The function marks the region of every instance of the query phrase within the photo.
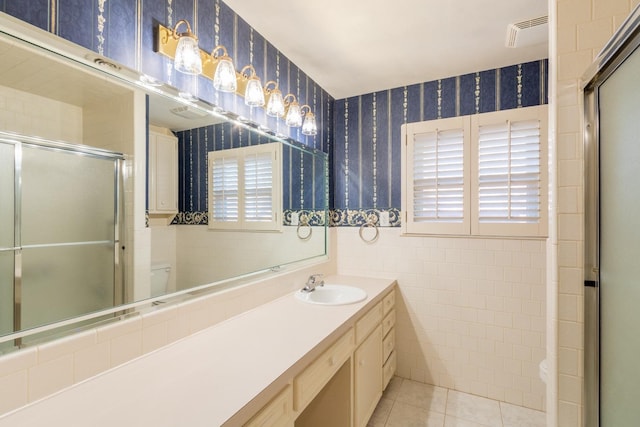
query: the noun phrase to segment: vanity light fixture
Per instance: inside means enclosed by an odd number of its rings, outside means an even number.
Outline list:
[[[194,75],[199,75],[202,71],[202,60],[200,54],[200,50],[198,46],[198,38],[192,31],[189,23],[185,20],[181,20],[176,23],[171,36],[177,40],[177,44],[175,52],[174,66],[177,71],[187,74]],[[186,31],[182,33],[178,33],[178,29],[182,23],[186,26]]]
[[[300,127],[302,124],[302,115],[300,106],[294,94],[287,94],[284,99],[285,106],[287,107],[287,111],[285,121],[287,126],[292,127]],[[292,100],[288,102],[287,101],[291,96]]]
[[[260,79],[256,74],[255,68],[251,65],[247,65],[240,71],[241,77],[246,85],[245,91],[244,92],[245,104],[252,107],[260,107],[265,105],[265,100],[263,88]],[[248,70],[248,74],[244,73]]]
[[[209,53],[198,48],[198,38],[193,32],[188,21],[183,19],[178,21],[173,29],[160,24],[157,28],[155,51],[174,60],[174,68],[180,72],[192,75],[201,75],[213,81],[213,86],[217,91],[235,93],[245,98],[245,104],[251,107],[261,107],[265,106],[266,114],[271,117],[284,118],[287,126],[292,127],[302,127],[302,135],[317,135],[317,126],[314,115],[309,105],[305,105],[301,108],[295,95],[290,93],[283,97],[276,81],[268,81],[264,89],[254,67],[250,65],[245,66],[238,74],[225,46],[218,45]],[[192,102],[198,98],[188,94],[180,94],[184,101]],[[186,31],[179,33],[178,31],[184,24]],[[140,82],[148,86],[148,82]]]
[[[280,118],[284,116],[285,112],[285,107],[282,92],[279,90],[277,81],[270,81],[265,84],[265,91],[267,99],[266,108],[266,114],[269,116],[276,117]],[[270,84],[273,84],[273,88],[269,88]]]
[[[302,123],[302,134],[312,136],[317,135],[317,127],[315,119],[315,115],[312,112],[310,106],[305,104],[300,108],[300,112],[304,115],[304,119]],[[305,108],[308,110],[305,112]]]
[[[213,76],[213,85],[216,90],[224,92],[229,92],[234,93],[237,89],[237,77],[235,67],[232,60],[228,55],[226,48],[221,45],[217,45],[211,53],[211,57],[210,61],[213,61],[216,67]],[[223,51],[220,56],[215,53],[219,51]]]

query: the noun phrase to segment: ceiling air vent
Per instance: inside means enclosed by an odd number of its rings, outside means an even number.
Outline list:
[[[531,46],[548,42],[548,15],[508,25],[507,30],[506,47],[513,48]]]
[[[170,109],[170,112],[176,115],[189,119],[199,119],[208,116],[205,112],[192,108],[188,106],[183,106]]]

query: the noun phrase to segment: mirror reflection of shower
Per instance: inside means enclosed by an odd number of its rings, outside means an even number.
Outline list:
[[[7,334],[44,325],[112,307],[123,302],[122,247],[119,243],[122,236],[122,169],[123,158],[121,154],[79,145],[64,144],[14,135],[0,134],[0,192],[3,196],[0,218],[3,225],[0,240],[0,333]]]

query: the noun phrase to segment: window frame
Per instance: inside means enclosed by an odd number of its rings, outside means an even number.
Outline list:
[[[471,208],[471,235],[491,236],[547,237],[548,233],[548,129],[547,125],[548,117],[546,105],[541,106],[529,107],[480,114],[471,116],[472,123],[471,127],[472,133],[472,161],[474,168],[472,175]],[[480,126],[495,124],[508,121],[513,122],[532,121],[538,119],[540,128],[540,139],[539,143],[540,167],[539,185],[540,189],[540,215],[537,223],[495,222],[480,222],[479,215],[479,189],[480,185],[479,178],[479,138]]]
[[[418,222],[414,221],[414,215],[413,178],[411,187],[403,183],[402,188],[403,192],[402,196],[403,204],[402,208],[405,213],[405,219],[402,223],[403,232],[409,234],[464,234],[470,229],[470,218],[467,214],[469,207],[470,173],[470,159],[468,155],[470,140],[470,133],[469,122],[463,117],[455,117],[445,119],[406,124],[402,126],[402,138],[404,142],[402,146],[402,179],[408,183],[408,177],[413,177],[414,173],[413,161],[407,161],[413,158],[414,148],[407,138],[420,134],[462,129],[463,133],[463,218],[461,222],[446,222],[430,221]]]
[[[208,167],[207,174],[208,200],[207,204],[209,216],[208,228],[214,230],[251,231],[267,231],[282,232],[283,228],[281,211],[282,207],[282,143],[276,142],[208,152]],[[271,172],[271,209],[272,217],[271,221],[254,221],[246,220],[245,197],[246,188],[245,163],[248,157],[266,153],[270,154],[272,167]],[[215,221],[213,213],[213,170],[215,160],[225,158],[232,158],[237,160],[238,168],[238,216],[236,221]]]
[[[406,235],[436,235],[469,237],[473,236],[488,237],[543,238],[548,236],[548,110],[546,104],[542,105],[458,117],[403,124],[401,128],[402,145],[401,154],[401,181],[402,215],[401,234]],[[503,222],[488,223],[479,221],[479,145],[478,140],[480,126],[507,121],[515,122],[529,120],[538,120],[540,125],[540,195],[540,216],[537,223],[519,223]],[[446,223],[434,221],[416,222],[413,217],[413,136],[419,133],[458,128],[463,130],[465,138],[464,169],[465,196],[463,214],[463,223]]]

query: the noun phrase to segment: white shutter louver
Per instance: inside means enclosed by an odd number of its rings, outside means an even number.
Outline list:
[[[211,195],[211,205],[210,220],[218,222],[237,222],[239,214],[239,173],[238,157],[221,157],[219,158],[213,158],[211,164],[211,177],[210,185],[212,186]]]
[[[273,219],[273,194],[272,190],[273,182],[273,162],[271,153],[266,152],[248,156],[244,160],[244,172],[245,176],[244,189],[244,217],[245,221],[269,222]]]
[[[470,226],[469,203],[469,146],[470,134],[469,121],[461,117],[450,118],[404,125],[402,131],[405,142],[402,147],[403,151],[403,209],[406,213],[403,227],[406,233],[431,234],[467,234]]]
[[[417,222],[462,222],[464,218],[464,134],[462,129],[436,131],[414,135],[413,160],[413,219]]]
[[[282,207],[282,176],[281,169],[282,143],[268,143],[259,145],[209,152],[209,229],[282,231],[282,224],[278,212]]]
[[[478,130],[478,221],[482,223],[538,223],[541,215],[540,121],[536,120],[513,122],[507,121],[501,124],[480,126]]]

